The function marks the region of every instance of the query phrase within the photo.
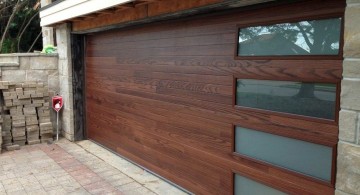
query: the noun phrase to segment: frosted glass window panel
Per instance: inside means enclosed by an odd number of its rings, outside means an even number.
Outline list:
[[[286,194],[273,188],[267,186],[247,178],[239,175],[237,174],[235,174],[234,183],[234,195],[286,195]]]
[[[331,181],[332,159],[332,148],[327,146],[312,143],[294,139],[258,131],[237,126],[235,130],[235,152],[240,154],[284,168],[325,181]]]
[[[237,79],[237,87],[236,104],[240,106],[267,110],[294,114],[326,119],[335,120],[336,100],[336,85],[328,83],[309,83],[286,81],[253,80],[251,79]]]
[[[341,18],[330,18],[332,19],[302,21],[291,23],[284,23],[265,26],[256,26],[239,29],[239,39],[238,56],[282,56],[310,55],[339,55],[339,45],[341,26]]]

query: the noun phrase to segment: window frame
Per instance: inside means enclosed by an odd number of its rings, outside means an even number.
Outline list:
[[[231,173],[232,179],[232,194],[235,195],[235,178],[236,174],[242,177],[244,177],[258,183],[269,187],[275,189],[284,193],[291,194],[291,191],[288,190],[275,185],[273,183],[267,182],[263,180],[259,180],[251,175],[250,174],[242,173],[238,171],[234,170],[233,169]]]
[[[297,13],[287,16],[281,14],[274,17],[263,18],[255,15],[251,15],[250,19],[236,25],[234,56],[233,54],[234,61],[241,60],[247,66],[240,72],[233,73],[233,106],[234,111],[247,117],[235,120],[232,124],[231,134],[232,140],[231,153],[232,159],[260,170],[272,170],[278,174],[297,178],[302,180],[300,186],[308,182],[313,182],[334,189],[336,180],[336,168],[337,148],[339,128],[340,94],[341,88],[343,55],[344,37],[344,8],[340,8],[329,12],[326,11],[318,13],[313,12],[305,13]],[[338,55],[323,55],[269,56],[238,56],[239,42],[239,32],[241,28],[256,26],[303,21],[308,20],[330,19],[331,18],[341,18],[340,30],[339,49]],[[260,109],[245,107],[236,105],[237,85],[237,79],[271,80],[322,83],[336,84],[335,119],[332,120],[293,114]],[[331,178],[330,182],[325,181],[261,161],[240,154],[235,151],[235,126],[239,126],[277,135],[301,140],[317,144],[328,146],[332,148],[332,161]],[[278,183],[274,184],[266,178],[254,176],[259,173],[245,173],[239,169],[232,169],[232,178],[234,179],[234,173],[247,177],[255,181],[291,194],[299,191],[284,187]],[[295,127],[294,123],[298,123],[300,127]],[[234,190],[234,180],[232,182],[232,190]]]
[[[235,42],[234,59],[237,60],[270,60],[268,59],[274,60],[278,59],[291,60],[310,60],[325,59],[329,60],[331,59],[335,60],[339,59],[343,59],[343,50],[344,42],[343,38],[344,34],[344,18],[343,14],[336,13],[334,14],[330,14],[318,16],[312,16],[293,18],[271,19],[261,21],[252,23],[247,23],[235,25],[237,29],[236,33]],[[258,56],[241,56],[237,54],[240,48],[239,39],[240,28],[245,28],[259,26],[266,26],[285,23],[292,23],[310,20],[317,20],[330,19],[332,18],[341,18],[340,28],[339,47],[339,51],[337,55],[290,55],[278,56],[274,55]]]
[[[233,158],[237,160],[245,160],[253,162],[257,164],[265,166],[270,167],[273,169],[292,175],[314,182],[330,187],[334,187],[335,186],[336,174],[336,168],[337,148],[337,144],[329,144],[319,143],[315,141],[310,141],[305,139],[295,138],[291,136],[286,136],[282,134],[270,132],[264,129],[257,128],[253,126],[251,128],[246,125],[234,123],[232,126],[232,135],[233,139],[231,145]],[[329,182],[324,180],[318,179],[314,177],[297,172],[274,164],[247,156],[240,153],[236,152],[236,139],[235,141],[236,128],[237,126],[247,128],[253,130],[280,136],[296,139],[307,142],[326,146],[331,148],[332,150],[331,174],[331,177]],[[265,184],[267,185],[275,188],[277,187],[270,184]],[[253,180],[258,181],[258,178],[254,178]]]
[[[256,78],[246,77],[248,78],[240,77],[240,78],[235,76],[234,78],[233,76],[234,82],[234,86],[233,103],[233,107],[238,110],[255,112],[260,113],[266,113],[283,117],[293,118],[298,119],[302,119],[307,121],[322,122],[320,123],[334,124],[334,125],[338,124],[338,117],[340,109],[340,100],[341,82],[326,82],[318,80],[310,81],[305,81],[307,83],[319,83],[334,84],[336,88],[335,96],[335,100],[334,119],[319,118],[317,117],[302,115],[277,111],[255,108],[244,106],[238,105],[237,102],[237,80],[245,79],[258,80],[280,81],[305,82],[303,81],[295,80],[289,80],[291,79],[283,80],[278,79],[276,80],[272,79]]]

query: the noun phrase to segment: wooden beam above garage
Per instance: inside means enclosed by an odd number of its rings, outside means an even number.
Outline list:
[[[84,31],[95,28],[103,27],[115,24],[127,22],[142,19],[149,17],[157,16],[162,14],[171,13],[183,10],[190,9],[222,2],[225,0],[202,0],[198,1],[188,0],[142,0],[138,1],[134,1],[119,5],[115,7],[115,12],[111,14],[104,14],[90,20],[73,20],[73,32]]]
[[[116,10],[111,14],[100,14],[96,18],[89,20],[72,20],[73,33],[88,33],[111,29],[125,27],[123,26],[137,25],[161,20],[170,19],[192,15],[199,13],[219,11],[221,10],[258,4],[274,1],[275,0],[247,0],[245,1],[233,0],[160,0],[136,0],[113,7]]]

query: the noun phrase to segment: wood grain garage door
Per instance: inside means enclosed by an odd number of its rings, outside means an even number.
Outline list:
[[[266,22],[271,24],[279,22],[334,18],[341,18],[344,10],[344,1],[305,1],[286,5],[278,5],[271,8],[244,11],[240,10],[156,23],[88,35],[86,43],[86,117],[88,138],[100,143],[122,155],[196,194],[234,194],[234,181],[240,176],[258,184],[267,186],[286,193],[301,194],[334,194],[336,147],[338,136],[338,126],[337,121],[339,83],[341,78],[341,51],[335,56],[294,57],[279,59],[272,57],[266,58],[237,57],[239,27]],[[335,115],[326,119],[310,116],[302,116],[258,109],[247,108],[237,105],[237,85],[242,79],[320,83],[321,90],[327,83],[336,87],[336,100]],[[310,143],[330,148],[332,155],[330,162],[331,170],[329,180],[314,177],[310,174],[304,174],[271,162],[239,154],[236,148],[236,133],[239,127],[257,131]]]

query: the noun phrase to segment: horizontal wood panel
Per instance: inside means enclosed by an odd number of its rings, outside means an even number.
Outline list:
[[[96,47],[99,49],[117,49],[125,47],[132,49],[156,48],[162,48],[186,46],[199,46],[198,42],[200,41],[203,45],[208,45],[225,44],[230,43],[231,45],[234,41],[234,35],[233,31],[229,32],[225,32],[221,34],[215,33],[217,34],[201,35],[194,35],[187,37],[180,37],[162,38],[156,39],[153,37],[148,37],[148,39],[142,40],[137,39],[131,36],[132,40],[117,42],[116,41],[112,42],[111,41],[103,43],[102,42],[98,43],[96,40],[87,44],[92,45],[97,45]],[[141,40],[142,44],[135,44]]]
[[[103,73],[96,72],[97,70],[94,71],[96,73],[90,72],[94,70],[89,70],[89,74],[91,74],[95,77],[101,75],[102,73],[106,77],[110,79],[115,79],[116,81],[116,75],[117,77],[122,76],[127,76],[127,77],[131,76],[138,79],[144,78],[162,80],[171,80],[188,82],[199,83],[207,83],[215,85],[230,86],[232,81],[232,77],[228,76],[215,75],[191,74],[166,72],[149,72],[146,70],[127,70],[115,69],[117,70],[109,69],[102,69],[101,72]],[[206,81],[209,80],[211,81]]]
[[[338,70],[342,68],[342,60],[327,60],[325,59],[313,61],[305,60],[260,60],[236,60],[232,57],[226,57],[218,56],[220,57],[196,56],[192,57],[188,56],[176,56],[176,58],[172,57],[162,56],[157,55],[155,56],[149,56],[143,55],[135,57],[136,53],[125,57],[93,57],[87,56],[86,60],[89,66],[98,66],[107,65],[120,66],[117,68],[122,68],[122,66],[131,65],[135,67],[138,65],[146,65],[150,66],[163,65],[186,66],[203,66],[207,67],[232,68],[244,68],[248,67],[265,68],[287,68],[286,65],[290,68],[315,69],[334,69]]]
[[[334,121],[329,121],[269,112],[260,112],[249,109],[240,109],[234,106],[235,79],[251,79],[284,80],[309,82],[340,83],[342,75],[342,59],[330,60],[325,57],[318,60],[278,60],[274,58],[262,60],[239,60],[234,57],[238,24],[244,24],[248,21],[277,20],[299,15],[297,6],[304,5],[304,15],[318,17],[340,15],[342,1],[331,1],[326,5],[320,1],[295,2],[293,7],[280,5],[271,12],[256,11],[244,12],[240,10],[227,13],[207,15],[173,21],[166,21],[115,31],[110,31],[87,36],[86,59],[86,95],[87,127],[88,137],[118,152],[128,158],[150,169],[196,194],[232,194],[232,174],[236,172],[275,188],[294,194],[334,194],[334,184],[327,183],[277,167],[233,154],[234,150],[233,139],[235,125],[333,147],[338,143],[338,124]],[[318,9],[313,10],[311,4]]]
[[[178,55],[191,56],[233,56],[233,44],[220,44],[218,45],[201,45],[189,47],[185,46],[179,46],[159,48],[158,47],[154,48],[145,48],[135,49],[127,48],[121,52],[123,56],[130,55],[136,53],[142,55],[155,56],[153,55],[168,56]],[[87,51],[87,56],[113,56],[117,54],[119,48],[111,49],[107,50],[105,46],[103,49],[95,47],[90,47]]]
[[[133,104],[137,104],[139,105],[137,113],[140,113],[149,117],[144,110],[156,110],[156,108],[161,108],[160,114],[165,117],[163,120],[167,121],[170,119],[165,119],[170,115],[165,115],[163,110],[169,110],[176,111],[176,115],[182,114],[197,118],[196,116],[214,121],[218,121],[227,124],[234,124],[278,134],[286,136],[331,146],[337,142],[337,127],[332,124],[320,124],[317,122],[305,121],[300,119],[283,117],[269,114],[262,114],[247,112],[240,112],[232,108],[232,106],[226,106],[217,103],[192,99],[188,99],[184,97],[170,96],[165,96],[162,94],[153,94],[150,97],[148,93],[137,92],[139,93],[129,93],[129,90],[124,90],[114,93],[110,92],[106,93],[95,86],[91,86],[90,89],[95,92],[88,93],[88,99],[98,102],[109,107],[119,107],[119,110],[125,110],[131,113],[135,111],[131,110],[128,110],[128,107],[133,108]],[[226,135],[230,139],[231,128],[228,126],[226,127],[220,127],[225,130],[220,134]],[[204,124],[201,126],[199,123],[200,129],[205,129]],[[194,128],[195,120],[189,128]],[[175,117],[176,124],[180,125],[179,121]],[[155,116],[153,120],[160,120],[160,118]],[[212,127],[208,127],[208,133]],[[157,99],[155,97],[163,97]],[[214,131],[218,131],[215,127]]]
[[[193,156],[189,156],[187,152],[188,148],[181,144],[167,140],[163,138],[146,132],[146,130],[142,131],[133,131],[133,129],[120,123],[108,123],[113,120],[106,115],[102,115],[96,114],[99,110],[92,108],[88,118],[96,124],[90,122],[90,126],[94,125],[102,127],[101,129],[94,127],[98,132],[103,128],[110,128],[114,125],[119,125],[118,131],[106,132],[109,136],[118,138],[116,140],[122,148],[130,151],[134,154],[141,155],[146,160],[157,166],[162,167],[175,175],[182,175],[179,177],[187,178],[191,181],[195,181],[198,176],[191,173],[195,171],[200,173],[198,175],[202,175],[201,180],[202,186],[212,183],[212,187],[206,189],[210,192],[213,191],[217,191],[225,193],[228,193],[230,185],[228,188],[220,188],[221,180],[227,178],[221,178],[219,173],[226,174],[226,170],[220,168]],[[146,148],[146,153],[140,149]],[[121,137],[115,136],[121,133]],[[188,159],[185,161],[181,160],[183,159]],[[226,179],[230,181],[230,178]]]
[[[231,149],[231,144],[229,140],[227,142],[226,138],[222,138],[219,136],[214,136],[211,132],[202,133],[201,129],[192,128],[192,129],[183,125],[182,126],[175,123],[164,121],[155,121],[150,117],[133,114],[124,113],[120,111],[115,120],[121,121],[125,126],[134,130],[142,130],[165,138],[177,142],[182,143],[190,147],[195,148],[201,149],[203,151],[219,154],[226,156],[225,153]],[[135,118],[142,119],[142,123],[130,118]],[[105,113],[104,108],[100,108],[97,110],[101,110]],[[223,136],[226,135],[226,131]],[[147,112],[143,114],[148,114]]]
[[[250,78],[267,79],[271,80],[275,78],[279,80],[298,80],[312,82],[327,82],[336,83],[340,81],[342,77],[342,60],[323,60],[309,61],[299,60],[295,61],[287,60],[259,60],[255,61],[247,60],[234,60],[233,57],[206,57],[192,56],[171,58],[163,56],[157,58],[153,57],[149,57],[129,58],[127,54],[127,58],[97,57],[91,57],[87,58],[87,64],[89,68],[95,68],[98,66],[115,71],[129,70],[136,71],[146,71],[150,67],[155,72],[190,74],[204,75],[225,76],[234,76],[240,78]]]

